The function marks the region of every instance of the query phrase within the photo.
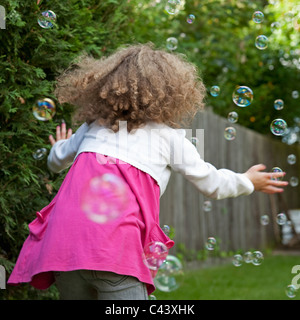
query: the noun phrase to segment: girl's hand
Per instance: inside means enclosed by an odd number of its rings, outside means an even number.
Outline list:
[[[285,190],[280,187],[288,186],[288,182],[287,181],[283,181],[275,180],[284,176],[286,172],[260,172],[265,169],[266,169],[266,166],[262,164],[252,166],[246,173],[244,173],[252,182],[256,191],[259,191],[270,194],[283,192]]]
[[[52,135],[49,136],[49,140],[52,146],[58,141],[61,140],[65,139],[69,139],[72,135],[72,130],[71,128],[66,131],[66,124],[64,123],[62,123],[61,127],[59,126],[56,127],[56,141]]]

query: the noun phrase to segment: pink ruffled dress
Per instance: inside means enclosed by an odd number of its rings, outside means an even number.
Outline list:
[[[37,213],[36,219],[29,224],[29,235],[24,243],[14,269],[8,280],[8,284],[15,285],[26,282],[39,289],[45,289],[54,283],[53,271],[70,271],[79,269],[108,271],[136,277],[142,282],[146,283],[149,295],[155,290],[153,279],[153,272],[143,263],[143,254],[145,246],[154,240],[164,243],[169,250],[175,243],[167,237],[160,227],[159,222],[159,205],[160,189],[155,180],[148,174],[131,165],[114,158],[90,152],[83,152],[77,157],[66,176],[57,194],[49,204]],[[96,176],[100,176],[106,173],[115,174],[127,184],[129,204],[120,217],[108,223],[96,223],[88,218],[86,214],[81,210],[80,202],[82,190],[88,181]]]

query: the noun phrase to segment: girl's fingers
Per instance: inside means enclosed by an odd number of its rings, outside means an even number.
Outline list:
[[[72,129],[68,129],[67,139],[69,139],[72,135]]]
[[[52,146],[54,145],[56,141],[55,140],[53,136],[51,134],[49,137],[49,140]]]
[[[59,140],[61,140],[61,130],[60,126],[57,126],[56,129],[56,138],[57,142]]]
[[[66,139],[66,124],[64,123],[62,123],[61,128],[61,139]]]

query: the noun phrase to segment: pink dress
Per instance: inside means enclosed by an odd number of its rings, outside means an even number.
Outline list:
[[[153,241],[160,241],[170,248],[175,244],[169,239],[161,229],[159,223],[159,198],[160,192],[158,184],[151,176],[128,164],[112,158],[94,153],[86,152],[78,155],[70,169],[57,194],[49,204],[37,213],[37,218],[29,224],[29,235],[24,243],[14,269],[8,280],[8,284],[14,285],[28,281],[33,286],[39,289],[45,289],[54,283],[53,271],[68,271],[82,269],[108,271],[136,277],[142,282],[146,283],[149,294],[155,290],[152,271],[144,263],[142,257],[145,245]],[[110,173],[122,178],[128,186],[129,205],[119,218],[107,223],[96,223],[87,218],[86,214],[80,209],[80,196],[84,185],[93,177],[101,175],[105,173]]]

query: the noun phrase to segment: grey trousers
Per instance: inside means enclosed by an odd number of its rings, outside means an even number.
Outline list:
[[[60,300],[148,300],[146,285],[134,277],[104,271],[84,270],[74,270],[76,271],[59,272],[55,272],[56,285],[60,295]]]

